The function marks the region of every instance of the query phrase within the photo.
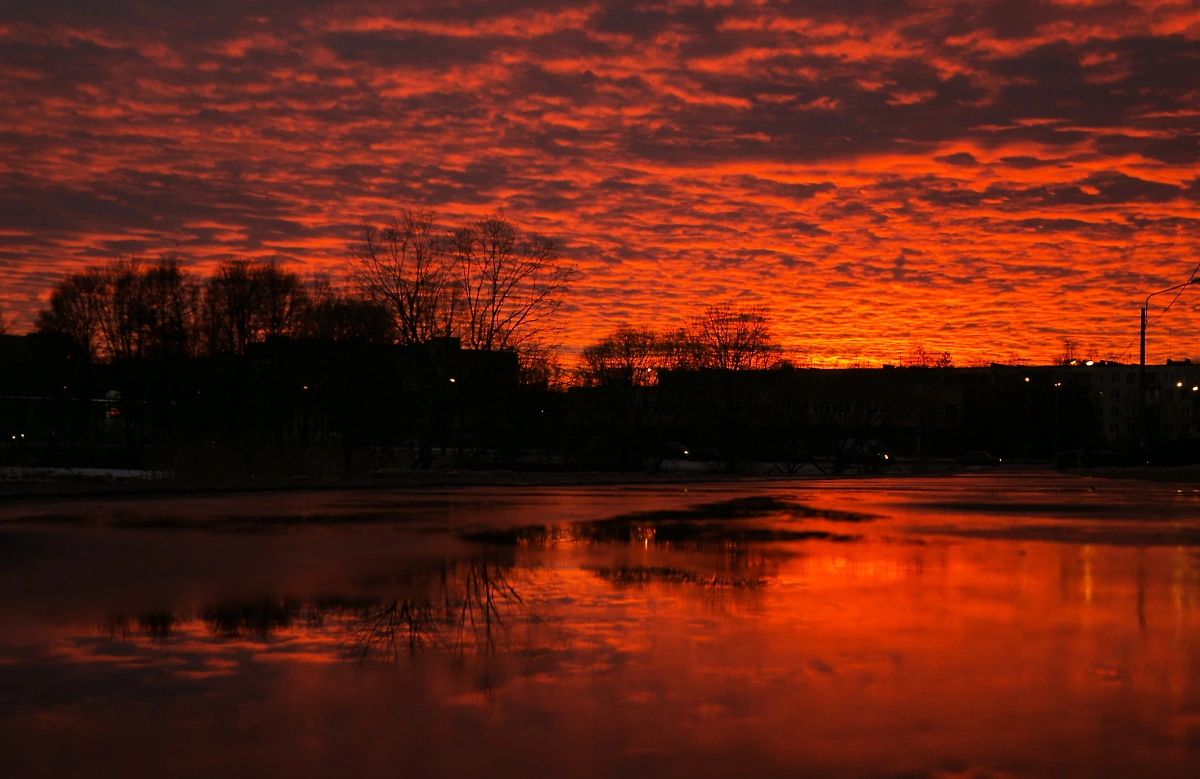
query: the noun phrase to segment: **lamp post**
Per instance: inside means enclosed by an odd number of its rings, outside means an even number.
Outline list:
[[[1139,434],[1139,448],[1143,451],[1145,447],[1146,393],[1146,337],[1148,308],[1150,299],[1156,296],[1181,289],[1194,284],[1200,283],[1200,276],[1195,276],[1185,283],[1163,289],[1148,295],[1140,312],[1140,340],[1139,383],[1139,394],[1140,402],[1138,410]]]

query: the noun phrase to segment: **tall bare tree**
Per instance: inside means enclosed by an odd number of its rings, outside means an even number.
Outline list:
[[[282,268],[274,262],[253,264],[253,273],[257,289],[258,338],[295,336],[300,330],[309,305],[309,299],[306,288],[298,275]]]
[[[532,341],[526,341],[518,355],[518,374],[520,383],[523,387],[549,390],[564,391],[571,384],[574,372],[567,369],[563,363],[562,354],[558,345]]]
[[[408,344],[422,343],[436,336],[449,334],[457,297],[450,285],[448,247],[440,234],[435,215],[430,211],[405,210],[382,229],[368,223],[363,226],[361,241],[351,249],[351,277],[363,295],[387,303],[393,312],[400,342]]]
[[[335,288],[327,277],[317,277],[310,286],[309,295],[311,301],[304,323],[302,334],[307,337],[327,341],[353,341],[382,344],[395,342],[395,324],[390,308],[381,301],[360,296]]]
[[[599,386],[616,382],[637,386],[648,386],[657,382],[657,368],[666,367],[659,335],[651,329],[643,327],[621,326],[597,343],[583,349],[581,364],[581,378],[585,385]]]
[[[657,348],[663,368],[686,370],[694,370],[700,367],[699,347],[695,340],[694,334],[690,327],[680,327],[671,331],[658,334]]]
[[[308,297],[299,276],[272,263],[234,260],[220,264],[207,282],[204,293],[204,318],[209,351],[243,354],[248,345],[272,336],[293,336],[301,330]]]
[[[746,381],[748,371],[766,369],[777,361],[781,350],[772,336],[768,312],[762,307],[741,308],[725,303],[709,307],[688,327],[686,339],[691,349],[694,367],[719,371],[718,378],[711,388],[712,415],[720,429],[727,471],[734,472],[741,457],[747,420],[752,417],[753,408],[759,401],[752,384]]]
[[[165,258],[143,269],[140,281],[141,353],[151,358],[193,356],[199,345],[200,285],[175,258]]]
[[[642,468],[653,449],[648,447],[651,438],[646,424],[654,414],[663,408],[661,393],[645,389],[658,383],[660,368],[672,367],[661,336],[650,328],[626,326],[619,327],[594,344],[583,349],[579,377],[583,385],[597,388],[597,407],[604,415],[602,439],[607,441],[619,459],[621,468]]]
[[[100,354],[102,312],[105,305],[106,285],[104,274],[100,268],[90,268],[84,271],[72,274],[63,279],[52,291],[48,307],[39,312],[36,322],[36,329],[43,332],[57,332],[69,337],[86,355],[89,360],[96,359]]]
[[[776,361],[781,351],[772,336],[769,316],[765,308],[757,307],[741,309],[727,303],[708,307],[692,325],[689,332],[689,339],[694,346],[698,367],[731,371],[765,369]]]
[[[457,229],[453,235],[453,280],[460,296],[459,334],[467,347],[486,351],[517,350],[526,342],[537,339],[545,331],[549,318],[559,307],[576,270],[574,266],[564,261],[557,242],[539,235],[523,233],[502,214],[494,214]]]
[[[207,281],[203,301],[207,345],[210,352],[242,354],[246,348],[256,337],[256,326],[254,312],[256,304],[256,287],[251,263],[243,260],[235,260],[221,263]]]
[[[142,264],[137,257],[112,261],[101,269],[104,287],[104,304],[101,308],[100,325],[105,353],[110,360],[120,360],[139,355],[141,351],[142,321],[143,317],[141,292]]]
[[[104,357],[112,361],[140,357],[185,356],[193,354],[197,339],[199,286],[175,258],[168,258],[146,266],[137,257],[112,261],[69,276],[57,285],[52,294],[49,307],[40,313],[37,322],[38,330],[61,332],[71,337],[91,358]]]

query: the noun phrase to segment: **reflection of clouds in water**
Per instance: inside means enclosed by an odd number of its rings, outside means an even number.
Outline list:
[[[639,572],[635,547],[608,547],[607,571],[631,571],[621,584],[574,563],[594,559],[596,549],[569,549],[558,567],[513,565],[461,563],[448,568],[449,610],[436,568],[406,574],[407,594],[396,599],[260,601],[197,608],[162,631],[163,618],[132,620],[118,630],[68,642],[75,655],[42,675],[94,700],[225,699],[216,712],[274,701],[300,679],[310,684],[278,704],[306,708],[329,743],[355,738],[358,710],[429,719],[446,727],[498,728],[534,742],[549,736],[549,749],[580,749],[613,774],[658,749],[672,761],[693,748],[716,762],[692,767],[713,776],[725,749],[753,748],[750,767],[805,764],[821,756],[854,763],[854,754],[886,755],[890,774],[936,765],[945,758],[991,770],[1015,755],[1045,770],[1045,744],[1086,745],[1103,715],[1130,726],[1130,736],[1113,736],[1123,747],[1138,748],[1138,733],[1189,732],[1186,720],[1161,721],[1153,679],[1187,677],[1173,646],[1193,634],[1168,616],[1173,582],[1166,551],[1150,559],[1149,634],[1140,639],[1110,578],[1126,550],[1095,550],[1096,596],[1090,604],[1060,594],[1061,553],[1078,560],[1080,549],[1030,546],[1026,557],[973,543],[914,573],[940,551],[880,545],[826,546],[807,557],[745,556],[744,576],[779,570],[763,587],[717,586],[697,578],[727,565],[717,553],[651,552]],[[506,643],[497,630],[492,652],[467,629],[463,654],[447,650],[429,633],[423,649],[410,655],[402,619],[392,648],[365,647],[380,663],[345,662],[349,626],[389,611],[397,620],[406,603],[426,607],[449,639],[467,592],[488,592],[501,610],[520,610],[516,601],[502,603],[495,568],[500,568],[525,605],[554,626],[532,642],[523,630]],[[1013,569],[1030,559],[1028,592],[1005,598]],[[74,702],[41,699],[31,709],[68,717]],[[715,612],[706,605],[714,593],[754,608]],[[614,742],[633,755],[617,758],[595,750]],[[381,725],[369,732],[389,745],[390,732]],[[290,744],[291,733],[282,727],[272,745]],[[392,650],[410,673],[391,668]],[[1179,706],[1195,698],[1180,686]],[[434,741],[436,751],[461,742]],[[46,684],[28,696],[45,696]]]
[[[853,577],[860,577],[885,581],[893,581],[912,576],[922,575],[926,571],[927,563],[923,557],[917,556],[907,559],[865,560],[853,559],[839,555],[822,557],[811,563],[821,567],[823,572]]]
[[[822,530],[780,529],[780,525],[816,522],[827,526],[872,520],[871,514],[814,508],[800,503],[766,496],[737,498],[677,508],[632,512],[601,520],[552,525],[526,525],[501,530],[467,527],[459,535],[492,550],[484,557],[440,565],[407,567],[387,578],[402,593],[392,597],[236,600],[205,606],[194,613],[159,611],[110,619],[101,629],[108,637],[143,646],[170,645],[172,653],[187,649],[236,655],[241,648],[255,647],[251,654],[217,664],[185,662],[189,675],[233,673],[242,663],[283,659],[325,661],[336,659],[397,662],[426,652],[486,657],[503,652],[554,653],[570,642],[555,609],[599,605],[594,593],[582,599],[583,587],[562,588],[564,570],[546,571],[537,553],[600,550],[611,558],[607,564],[585,564],[579,570],[614,590],[685,587],[685,597],[729,617],[727,592],[740,601],[780,581],[780,565],[799,554],[780,540],[845,541],[850,537]],[[887,580],[921,571],[922,561],[849,561],[845,556],[825,556],[817,564],[825,571]],[[604,636],[594,625],[577,625],[569,638]],[[621,642],[618,634],[597,642],[585,640],[594,650],[603,643]],[[811,574],[812,561],[801,561],[801,568]]]
[[[324,528],[271,537],[271,550],[307,542],[293,562],[307,577],[243,580],[211,566],[163,591],[130,596],[112,585],[74,593],[82,607],[69,617],[49,605],[21,632],[0,633],[0,747],[38,742],[78,755],[133,733],[147,750],[191,748],[197,775],[264,775],[315,775],[347,772],[346,751],[373,756],[375,772],[421,760],[414,775],[481,775],[511,756],[526,769],[553,755],[558,776],[592,765],[594,775],[802,775],[802,766],[826,776],[838,765],[846,775],[935,775],[947,766],[983,777],[1020,764],[1031,775],[1087,774],[1183,776],[1198,735],[1194,653],[1200,588],[1200,558],[1188,547],[1087,545],[918,532],[930,509],[886,506],[894,519],[857,523],[858,542],[753,543],[703,535],[665,542],[664,526],[788,527],[835,532],[849,525],[822,517],[787,518],[763,501],[759,515],[745,503],[716,508],[744,515],[719,521],[699,516],[696,508],[601,513],[583,529],[549,510],[521,512],[561,533],[555,543],[454,544],[420,555],[402,554],[419,534]],[[156,559],[184,557],[166,533],[83,535],[93,556],[99,539],[120,540]],[[339,556],[347,537],[381,546],[376,555]],[[835,500],[874,513],[879,505],[847,487]],[[232,742],[249,758],[240,766],[214,765]],[[188,549],[215,538],[232,545],[229,534],[186,534]],[[261,535],[235,538],[239,550],[266,550]],[[131,616],[90,623],[107,608]],[[1063,520],[1071,526],[1107,526],[1091,518]],[[1042,518],[1005,517],[1013,526]],[[611,535],[592,531],[613,519]],[[115,748],[122,767],[133,757]]]
[[[251,664],[285,660],[291,662],[336,662],[339,644],[336,635],[315,626],[297,624],[275,629],[268,635],[236,637],[214,633],[210,622],[187,615],[174,615],[170,636],[154,635],[132,628],[113,631],[112,625],[124,620],[113,620],[101,627],[100,635],[83,636],[72,634],[62,638],[48,649],[46,656],[70,663],[101,663],[121,667],[164,667],[175,673],[198,678],[204,675],[233,675]]]

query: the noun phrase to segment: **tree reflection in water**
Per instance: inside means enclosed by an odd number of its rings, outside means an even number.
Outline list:
[[[313,612],[315,607],[311,604],[293,600],[263,600],[240,603],[225,603],[203,609],[202,618],[213,636],[230,640],[246,638],[265,642],[278,632],[292,627],[303,618],[311,624],[317,624],[320,620]]]
[[[351,658],[398,660],[403,654],[412,655],[426,648],[433,647],[463,654],[470,652],[489,654],[511,646],[512,628],[516,622],[541,623],[545,621],[527,608],[525,599],[513,584],[514,563],[475,559],[461,565],[444,565],[424,595],[368,604],[350,610],[343,623],[344,655]]]
[[[169,642],[189,621],[202,620],[210,637],[223,641],[248,640],[269,642],[300,626],[335,638],[343,659],[395,662],[429,651],[486,656],[514,649],[518,625],[525,625],[526,650],[537,650],[533,626],[546,623],[530,606],[530,591],[544,587],[518,576],[539,555],[580,547],[611,549],[611,563],[584,568],[613,587],[681,586],[698,589],[710,605],[723,603],[731,594],[761,591],[775,579],[780,559],[798,553],[788,542],[817,540],[847,543],[858,538],[838,531],[842,527],[873,521],[871,515],[820,509],[767,496],[714,502],[677,509],[624,514],[600,520],[558,525],[529,525],[506,528],[463,528],[459,538],[480,545],[474,557],[403,570],[384,597],[328,597],[312,599],[267,599],[220,603],[190,615],[166,611],[110,620],[103,630],[115,639],[145,635],[154,643]],[[377,593],[377,582],[365,585]]]
[[[181,620],[179,616],[169,611],[152,611],[139,615],[132,619],[122,616],[114,616],[101,626],[101,633],[109,638],[128,640],[137,635],[143,635],[149,638],[152,643],[167,643],[175,634]]]
[[[438,612],[432,600],[426,599],[422,601],[399,600],[384,604],[366,604],[345,622],[343,633],[345,643],[343,653],[345,657],[364,660],[378,658],[399,659],[402,652],[412,655],[432,644],[441,644],[441,633],[438,627]]]
[[[487,655],[514,648],[516,625],[545,625],[545,619],[531,611],[519,588],[522,582],[514,575],[517,565],[509,559],[478,558],[460,562],[444,563],[432,569],[405,572],[403,585],[406,595],[390,599],[330,597],[309,600],[265,598],[242,602],[225,602],[204,608],[195,614],[155,610],[135,617],[114,616],[101,626],[101,633],[113,639],[128,640],[144,636],[154,643],[168,643],[193,621],[202,621],[208,634],[219,641],[251,640],[266,643],[297,627],[330,633],[337,638],[344,659],[396,662],[428,649],[453,653]]]

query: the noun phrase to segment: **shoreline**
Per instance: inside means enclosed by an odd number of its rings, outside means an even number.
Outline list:
[[[877,473],[821,474],[816,472],[793,474],[773,472],[672,471],[656,473],[589,471],[460,470],[408,471],[377,476],[359,476],[329,479],[240,479],[227,481],[114,479],[57,479],[0,482],[0,504],[70,500],[151,497],[197,497],[240,494],[255,495],[277,493],[375,491],[413,491],[487,487],[506,488],[544,488],[748,484],[796,484],[824,481],[851,482],[869,479],[902,481],[917,478],[945,478],[963,476],[1012,476],[1055,473],[1065,476],[1090,477],[1102,474],[1056,471],[1048,464],[1030,464],[1007,469],[966,469],[959,467],[934,467]]]
[[[0,504],[70,500],[152,497],[197,497],[240,494],[257,495],[274,493],[441,490],[459,488],[549,488],[745,484],[794,484],[823,481],[850,482],[869,479],[902,481],[917,478],[941,478],[981,476],[1018,478],[1022,476],[1054,474],[1069,477],[1115,481],[1138,481],[1156,484],[1194,484],[1200,489],[1200,466],[1135,466],[1126,468],[1054,469],[1050,463],[1028,463],[1006,468],[967,468],[932,462],[926,466],[874,473],[823,474],[809,471],[793,474],[763,470],[729,473],[718,470],[674,470],[654,472],[499,470],[457,470],[407,471],[324,479],[294,478],[215,480],[86,477],[69,475],[52,478],[0,481]]]

